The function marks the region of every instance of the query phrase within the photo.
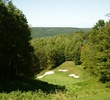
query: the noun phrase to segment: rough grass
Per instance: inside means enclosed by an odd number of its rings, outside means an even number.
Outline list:
[[[55,73],[51,75],[48,75],[43,78],[38,80],[38,79],[33,80],[31,79],[22,79],[15,81],[5,81],[0,82],[0,100],[110,100],[110,87],[106,88],[106,84],[103,84],[99,82],[97,78],[92,76],[92,78],[83,68],[83,66],[78,66],[74,65],[74,63],[70,61],[64,63],[55,69],[52,70],[55,72]],[[75,74],[81,76],[77,79],[73,79],[75,78],[67,76],[70,74]],[[68,72],[58,72],[59,69],[68,69]],[[38,75],[43,75],[48,70],[42,72]],[[107,84],[108,86],[110,85],[108,84]]]

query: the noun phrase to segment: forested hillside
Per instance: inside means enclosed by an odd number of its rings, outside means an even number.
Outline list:
[[[82,49],[81,50],[81,60],[86,69],[90,72],[91,72],[92,75],[96,75],[96,76],[100,77],[100,80],[105,83],[110,81],[110,19],[108,22],[104,22],[104,20],[99,20],[90,32],[89,39],[87,43],[83,45]]]
[[[71,100],[75,99],[80,100],[110,100],[110,41],[110,19],[106,22],[103,20],[99,20],[91,29],[87,29],[69,28],[30,28],[28,24],[27,20],[24,14],[15,6],[13,4],[12,0],[0,0],[0,99],[3,100],[62,100]],[[60,70],[66,69],[67,73],[62,72],[58,72]],[[47,73],[51,74],[49,72],[54,74],[46,77]],[[38,78],[43,72],[44,74]]]
[[[60,34],[67,34],[72,33],[78,31],[82,31],[87,32],[92,28],[79,28],[65,27],[31,27],[31,34],[32,38],[46,37],[50,37]]]
[[[86,71],[87,71],[91,74],[97,76],[102,82],[106,82],[110,81],[110,44],[109,46],[110,40],[110,21],[106,22],[103,21],[105,20],[99,20],[94,26],[91,31],[86,33],[79,31],[80,32],[75,32],[71,34],[67,34],[59,35],[56,36],[51,38],[47,38],[33,39],[31,43],[34,48],[36,57],[37,57],[36,61],[38,62],[39,67],[41,70],[46,69],[52,69],[56,67],[62,63],[66,61],[74,61],[76,65],[78,65],[83,64]]]
[[[86,34],[82,33],[72,33],[74,34],[64,35],[59,35],[51,38],[47,38],[33,39],[31,43],[34,48],[36,57],[38,58],[39,65],[41,69],[45,69],[49,68],[51,69],[56,67],[62,63],[66,61],[72,61],[74,60],[76,64],[81,64],[80,59],[80,53],[81,55],[80,50],[82,49],[80,49],[83,43],[84,37],[85,39],[84,35]]]
[[[0,78],[11,78],[17,76],[24,76],[30,73],[30,72],[34,74],[34,72],[38,71],[45,69],[51,69],[55,68],[59,65],[66,61],[74,61],[76,65],[78,65],[82,64],[85,66],[85,70],[92,74],[93,75],[98,76],[100,80],[101,81],[105,83],[110,81],[110,29],[110,21],[106,22],[103,21],[105,20],[100,20],[95,24],[91,30],[91,31],[87,32],[87,29],[82,31],[79,31],[79,29],[71,28],[35,28],[34,32],[38,32],[38,34],[44,34],[40,37],[45,37],[54,36],[55,37],[47,38],[35,38],[31,40],[31,32],[26,19],[24,15],[20,10],[15,7],[11,1],[6,4],[4,4],[1,0],[0,2],[0,14],[0,65]],[[63,34],[64,33],[72,33],[70,34]],[[59,35],[55,36],[56,34],[60,34]],[[37,31],[35,30],[38,29]],[[77,32],[72,32],[75,31]]]

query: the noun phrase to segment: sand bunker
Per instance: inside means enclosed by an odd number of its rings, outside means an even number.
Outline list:
[[[71,76],[75,78],[79,78],[80,77],[74,74],[70,74],[69,76]]]
[[[67,72],[69,70],[64,69],[60,69],[57,71],[63,72]]]
[[[37,79],[43,78],[44,76],[43,74],[42,76],[38,76]]]
[[[47,75],[54,74],[54,71],[48,71],[47,73],[46,71],[44,75]]]
[[[54,74],[54,71],[47,71],[49,72],[45,72],[45,74],[41,76],[38,76],[37,79],[38,79],[42,78],[47,75]]]
[[[43,78],[44,76],[54,74],[54,71],[47,71],[49,72],[45,72],[45,74],[41,76],[38,76],[37,79]],[[75,78],[79,78],[80,77],[74,74],[73,74],[68,75]],[[63,69],[65,70],[61,69],[57,71],[63,72],[67,72],[69,70]]]

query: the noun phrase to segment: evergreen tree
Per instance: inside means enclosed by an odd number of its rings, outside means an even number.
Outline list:
[[[25,75],[32,71],[33,70],[32,65],[32,61],[33,49],[31,45],[30,47],[30,39],[31,41],[30,33],[31,33],[27,23],[27,21],[23,13],[12,4],[12,2],[10,2],[6,5],[1,2],[0,5],[1,9],[0,10],[1,15],[0,13],[0,56],[0,73],[2,73],[2,77],[15,77],[21,75]]]

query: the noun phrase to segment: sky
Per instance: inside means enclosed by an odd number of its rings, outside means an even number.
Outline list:
[[[100,19],[102,19],[106,21],[109,19],[107,16],[104,16],[108,13],[110,13],[110,0],[12,0],[14,5],[21,10],[26,17],[28,22],[28,24],[32,25],[32,27],[72,27],[85,28],[89,28],[94,26],[96,22]]]

